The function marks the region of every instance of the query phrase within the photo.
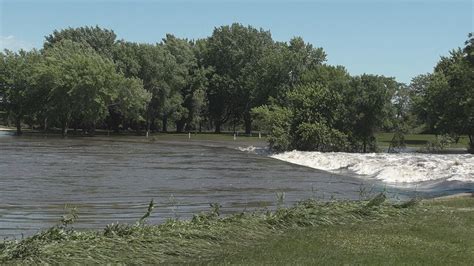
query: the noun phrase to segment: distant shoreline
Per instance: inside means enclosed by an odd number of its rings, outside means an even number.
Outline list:
[[[15,129],[9,128],[5,128],[7,127],[0,126],[0,131],[11,131]]]
[[[229,131],[225,131],[220,133],[215,133],[211,131],[195,132],[182,132],[180,133],[172,131],[168,132],[152,132],[149,138],[145,138],[145,132],[124,130],[119,132],[108,131],[103,129],[97,129],[93,135],[85,134],[80,131],[75,132],[70,130],[66,138],[87,138],[92,137],[96,138],[113,137],[116,141],[116,137],[134,137],[139,139],[143,136],[143,140],[156,141],[204,141],[230,143],[233,147],[235,143],[240,147],[246,144],[251,145],[268,146],[268,135],[262,134],[261,140],[258,136],[258,131],[253,132],[251,137],[245,135],[242,131],[238,132],[235,140],[233,132]],[[401,150],[402,153],[408,152],[409,153],[446,154],[469,154],[466,147],[467,143],[461,141],[460,143],[452,145],[436,152],[423,151],[429,141],[433,141],[434,135],[430,134],[406,134],[407,142],[406,147]],[[22,136],[37,136],[62,137],[61,133],[58,129],[54,129],[46,131],[36,129],[24,128]],[[379,150],[375,153],[387,153],[392,133],[383,133],[376,133]],[[16,132],[16,128],[0,125],[0,131],[9,132],[9,134]],[[468,138],[463,135],[464,141]],[[421,144],[416,142],[427,142]]]

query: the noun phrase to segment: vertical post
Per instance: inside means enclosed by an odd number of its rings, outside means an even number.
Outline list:
[[[188,135],[188,139],[191,139],[191,133],[189,131]]]
[[[261,132],[259,132],[259,139],[261,139]]]
[[[235,142],[236,138],[236,134],[234,133],[233,139]]]
[[[150,137],[149,136],[149,131],[147,129],[146,134],[146,138]]]

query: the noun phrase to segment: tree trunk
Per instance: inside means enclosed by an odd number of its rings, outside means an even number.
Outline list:
[[[94,136],[95,135],[96,123],[93,123],[90,128],[89,132],[90,136]]]
[[[68,123],[66,121],[64,124],[63,122],[62,129],[62,136],[65,137],[67,136],[68,127]]]
[[[177,121],[176,124],[176,129],[177,133],[182,133],[185,126],[185,122],[181,120],[179,121]]]
[[[248,113],[244,115],[245,132],[245,134],[249,135],[250,137],[251,133],[251,128],[252,122],[250,113]]]
[[[474,154],[474,135],[469,134],[468,136],[470,141],[468,151],[469,152]]]
[[[215,121],[215,133],[221,133],[221,122],[219,121]]]
[[[146,130],[145,134],[147,138],[149,136],[150,128],[150,122],[148,118],[146,121],[146,125],[145,132]],[[137,129],[138,131],[138,126]]]
[[[17,128],[16,135],[20,136],[21,134],[22,136],[21,120],[21,116],[17,116],[15,121],[16,125],[16,130]]]
[[[168,131],[167,128],[167,124],[168,120],[166,115],[165,115],[162,120],[162,130],[163,132],[167,132]]]
[[[156,125],[155,121],[156,122],[154,117],[153,116],[150,120],[149,131],[153,131],[153,132],[157,131]]]

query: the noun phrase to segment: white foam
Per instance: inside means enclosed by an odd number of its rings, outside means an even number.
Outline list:
[[[268,147],[261,147],[249,146],[247,147],[238,147],[237,149],[244,152],[248,152],[257,154],[262,155],[269,155],[270,153],[270,149],[269,151]]]
[[[447,155],[429,154],[405,153],[396,154],[382,153],[372,153],[368,154],[354,153],[330,153],[312,152],[293,151],[271,155],[270,157],[284,161],[317,169],[333,172],[339,172],[344,168],[359,175],[376,178],[388,183],[409,183],[443,179],[451,181],[474,182],[474,156],[467,154],[451,154]]]

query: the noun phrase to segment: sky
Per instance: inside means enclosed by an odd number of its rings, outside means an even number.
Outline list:
[[[416,75],[431,72],[441,55],[448,55],[450,50],[463,45],[468,33],[474,31],[474,7],[473,0],[403,0],[396,1],[382,0],[364,0],[360,1],[338,0],[294,1],[286,0],[219,0],[138,0],[134,1],[130,0],[44,0],[0,0],[0,49],[7,49],[11,50],[41,48],[45,37],[56,29],[85,26],[98,26],[114,30],[118,37],[129,41],[153,43],[160,42],[168,32],[180,37],[192,39],[204,38],[211,35],[214,28],[236,22],[271,31],[273,38],[278,41],[288,41],[295,36],[301,36],[306,41],[317,47],[323,47],[327,54],[329,64],[345,66],[352,75],[367,73],[395,77],[398,81],[408,83]]]

